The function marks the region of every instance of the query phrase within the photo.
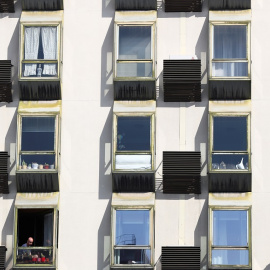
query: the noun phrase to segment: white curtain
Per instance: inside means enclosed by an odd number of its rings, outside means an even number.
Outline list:
[[[38,57],[39,40],[40,34],[40,27],[25,27],[25,60],[36,60]],[[36,75],[37,64],[25,64],[24,75],[25,76],[27,76]]]
[[[45,60],[56,60],[57,58],[57,28],[55,27],[42,27],[41,29],[42,43],[43,51]],[[57,64],[44,64],[43,73],[45,75],[55,76],[57,74],[56,65]]]

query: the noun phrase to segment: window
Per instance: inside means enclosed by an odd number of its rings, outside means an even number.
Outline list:
[[[115,170],[153,170],[154,164],[153,156],[154,140],[154,114],[146,114],[134,113],[132,114],[115,114],[115,135],[114,139],[115,159],[114,166]]]
[[[59,24],[39,26],[40,25],[34,25],[22,24],[21,53],[21,68],[20,77],[23,79],[35,78],[50,79],[55,79],[59,78],[59,74],[60,38],[60,29]]]
[[[56,215],[56,210],[53,208],[16,208],[16,226],[15,230],[17,238],[16,240],[16,250],[15,265],[29,265],[34,264],[36,267],[36,264],[42,265],[46,265],[50,266],[55,265],[55,248]]]
[[[18,132],[18,155],[17,163],[18,169],[23,171],[32,170],[56,170],[58,165],[57,153],[58,145],[58,135],[59,115],[25,115],[19,114],[18,120],[19,122],[18,126],[20,129]]]
[[[210,141],[210,171],[226,171],[231,170],[237,172],[250,171],[250,138],[249,134],[250,118],[248,113],[238,114],[229,114],[217,113],[210,115],[210,132],[211,136]]]
[[[153,263],[152,255],[153,251],[153,209],[139,209],[124,208],[120,209],[114,209],[113,216],[114,223],[113,232],[113,246],[112,265],[124,265],[128,264],[137,265],[152,265]]]
[[[153,23],[151,24],[117,24],[116,29],[116,44],[115,53],[116,57],[115,72],[115,78],[141,78],[145,79],[149,78],[151,79],[155,76],[154,67],[154,41],[153,43],[154,30]]]
[[[240,23],[240,22],[236,24],[232,23],[224,24],[226,23],[216,23],[212,22],[210,26],[211,39],[210,44],[212,44],[212,48],[210,53],[211,57],[210,73],[212,78],[229,77],[247,78],[250,77],[250,59],[249,36],[249,29],[250,25],[246,23]]]
[[[211,241],[210,247],[210,259],[211,269],[215,268],[219,269],[223,269],[222,266],[227,267],[234,268],[251,267],[251,252],[250,248],[251,244],[250,234],[251,230],[250,225],[250,208],[231,208],[213,207],[210,209],[211,227],[211,233],[210,237]]]

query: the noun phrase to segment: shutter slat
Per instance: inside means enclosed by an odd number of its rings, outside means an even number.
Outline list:
[[[202,1],[200,0],[165,0],[165,12],[201,12],[202,10]]]
[[[0,0],[0,13],[13,13],[15,12],[14,5],[14,0]]]

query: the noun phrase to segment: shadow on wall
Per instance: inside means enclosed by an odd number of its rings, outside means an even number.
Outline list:
[[[270,270],[270,264],[269,264],[263,269],[266,270]]]
[[[100,140],[99,145],[100,145],[99,154],[99,199],[109,199],[111,198],[112,190],[112,177],[111,173],[112,159],[112,152],[111,154],[112,148],[112,126],[113,114],[112,107],[111,109],[106,120],[104,127],[100,136]]]
[[[115,0],[102,0],[102,17],[112,17],[112,18],[114,17],[115,7]]]
[[[199,246],[201,249],[201,269],[207,269],[207,258],[208,254],[207,250],[208,244],[207,242],[208,236],[208,193],[202,190],[202,195],[201,193],[200,198],[204,200],[204,204],[194,232],[194,242],[195,246]],[[205,177],[202,177],[202,181],[203,179]]]
[[[110,266],[110,235],[111,219],[110,221],[111,213],[111,199],[108,203],[107,207],[98,230],[98,238],[97,265],[97,269],[100,270],[109,270]]]
[[[100,93],[101,107],[111,107],[113,103],[113,47],[114,39],[113,41],[114,35],[114,21],[113,18],[110,24],[101,49],[101,81],[100,85],[101,85]]]

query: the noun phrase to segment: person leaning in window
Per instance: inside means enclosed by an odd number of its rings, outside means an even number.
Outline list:
[[[29,237],[26,243],[21,246],[24,247],[31,247],[33,245],[33,241],[34,241],[32,237]],[[25,254],[26,253],[29,257],[31,254],[31,250],[27,249],[28,250],[22,250],[22,253]]]

